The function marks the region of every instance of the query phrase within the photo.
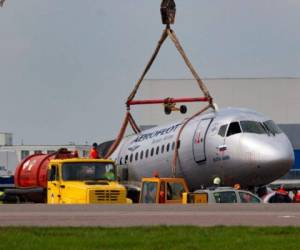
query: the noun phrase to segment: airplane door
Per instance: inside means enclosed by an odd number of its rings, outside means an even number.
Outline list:
[[[198,125],[193,138],[193,152],[195,161],[198,163],[206,160],[205,147],[205,141],[208,128],[212,120],[213,119],[204,119],[206,120],[201,120]]]

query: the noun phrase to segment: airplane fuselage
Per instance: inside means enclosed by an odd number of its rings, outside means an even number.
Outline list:
[[[265,185],[282,176],[290,169],[294,161],[294,156],[292,146],[286,135],[267,117],[254,111],[246,109],[227,108],[217,111],[200,115],[189,121],[182,131],[178,151],[178,160],[176,166],[176,175],[185,178],[191,190],[211,185],[215,177],[220,177],[223,185],[230,185],[239,184],[246,187]],[[120,165],[128,165],[129,179],[138,181],[143,177],[150,177],[157,171],[161,177],[172,177],[172,160],[174,155],[176,138],[184,120],[164,126],[155,127],[144,131],[139,134],[127,137],[123,140],[112,157]]]

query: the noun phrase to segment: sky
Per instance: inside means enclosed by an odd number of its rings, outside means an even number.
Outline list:
[[[13,132],[15,144],[67,144],[71,142],[81,144],[104,141],[115,137],[125,114],[125,102],[149,59],[163,30],[159,9],[161,0],[63,0],[7,0],[0,13],[0,132]],[[300,0],[254,0],[250,1],[234,0],[177,0],[176,22],[173,27],[187,54],[200,76],[204,78],[219,77],[300,77]],[[151,79],[159,79],[192,78],[171,42],[167,41],[146,78]]]

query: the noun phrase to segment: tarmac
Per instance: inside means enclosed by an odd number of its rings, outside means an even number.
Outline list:
[[[217,226],[221,225],[226,226],[300,226],[300,204],[214,204],[201,205],[197,204],[181,205],[152,205],[144,204],[122,205],[57,205],[35,204],[0,204],[0,226],[28,226],[49,227],[56,226],[60,227],[64,226],[73,227],[121,227],[144,226],[167,225],[190,225],[204,227]]]

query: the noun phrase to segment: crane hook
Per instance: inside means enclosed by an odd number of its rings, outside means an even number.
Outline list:
[[[176,8],[176,4],[175,4],[174,0],[162,0],[161,6],[160,8],[162,20],[162,23],[167,25],[168,26],[175,23]]]

